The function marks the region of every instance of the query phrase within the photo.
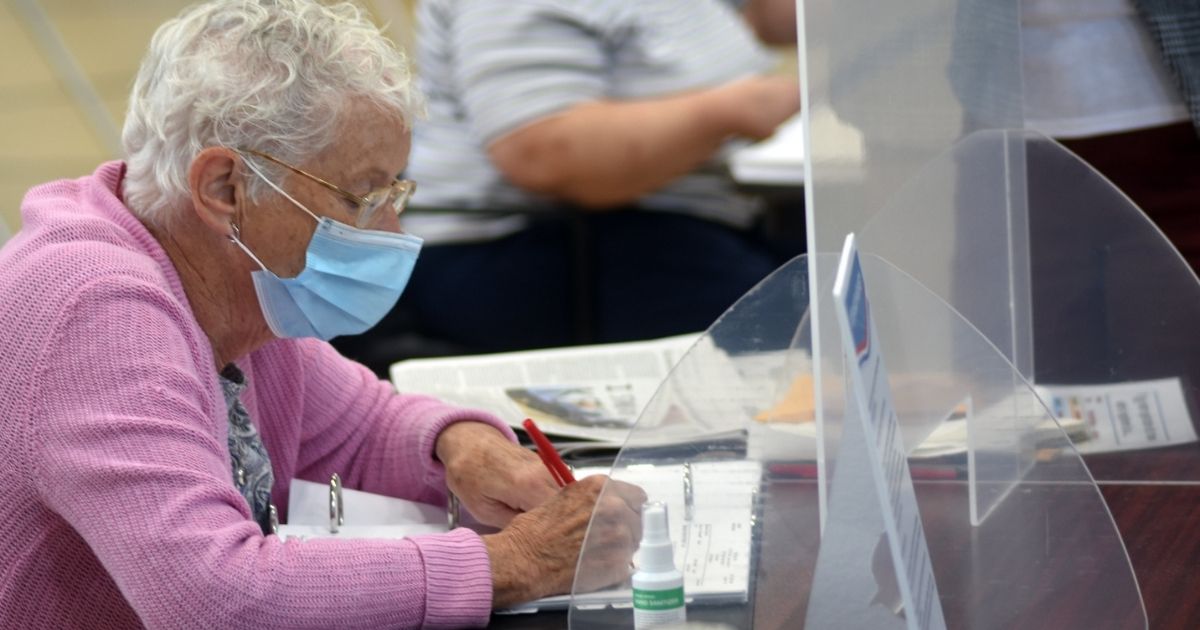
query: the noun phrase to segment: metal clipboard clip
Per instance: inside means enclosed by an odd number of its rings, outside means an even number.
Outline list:
[[[447,529],[452,531],[458,527],[460,523],[460,502],[458,498],[452,491],[448,491],[447,512]]]
[[[684,503],[685,511],[684,520],[688,522],[692,521],[694,517],[694,480],[692,468],[690,462],[685,462],[683,466],[682,476]]]
[[[336,534],[345,521],[343,496],[342,491],[342,483],[339,475],[335,472],[331,477],[329,484],[329,527],[330,533]]]

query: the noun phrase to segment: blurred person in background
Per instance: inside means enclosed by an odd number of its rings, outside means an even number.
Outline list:
[[[422,182],[404,226],[427,240],[423,258],[399,307],[368,335],[337,342],[343,353],[366,360],[392,337],[412,330],[465,351],[490,351],[639,339],[703,330],[753,285],[799,251],[780,247],[761,231],[762,203],[738,191],[722,160],[732,139],[762,139],[800,109],[797,80],[768,74],[775,60],[764,44],[795,44],[796,20],[794,0],[604,0],[423,0],[418,6],[418,72],[430,115],[415,126],[412,158],[406,175]],[[586,339],[580,339],[579,318],[587,320]],[[382,370],[390,357],[383,355],[375,365]]]

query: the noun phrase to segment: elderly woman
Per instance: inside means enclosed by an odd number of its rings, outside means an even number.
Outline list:
[[[491,608],[569,589],[584,531],[599,494],[599,481],[585,480],[559,492],[537,458],[514,444],[512,432],[494,417],[395,392],[360,366],[338,356],[324,340],[366,330],[392,306],[403,288],[422,241],[401,231],[398,217],[414,185],[397,177],[406,168],[410,120],[417,105],[402,57],[352,5],[325,7],[307,0],[217,0],[190,9],[158,30],[135,83],[124,130],[126,161],[104,164],[91,175],[30,190],[22,208],[24,227],[0,253],[0,473],[5,478],[0,506],[0,626],[7,628],[128,627],[212,628],[464,626],[486,624]],[[445,501],[447,485],[481,521],[504,529],[483,537],[468,529],[398,540],[282,540],[271,533],[275,505],[285,520],[290,478],[325,481],[336,471],[349,487],[434,503]],[[605,494],[593,536],[611,546],[611,572],[596,582],[622,578],[637,537],[641,491],[627,486]]]

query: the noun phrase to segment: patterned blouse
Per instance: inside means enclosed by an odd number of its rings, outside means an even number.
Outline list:
[[[239,397],[247,386],[246,375],[235,365],[231,363],[220,372],[219,377],[228,411],[228,445],[230,453],[233,483],[246,500],[256,521],[265,535],[273,533],[275,528],[274,507],[271,503],[271,494],[274,478],[268,454],[260,436]]]

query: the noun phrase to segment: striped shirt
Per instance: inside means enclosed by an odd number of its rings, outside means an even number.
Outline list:
[[[413,208],[488,210],[551,208],[555,202],[514,187],[491,163],[485,151],[489,142],[536,120],[587,101],[652,98],[713,86],[770,69],[773,57],[756,39],[731,0],[424,0],[418,8],[418,62],[421,87],[428,100],[428,120],[416,123],[408,176],[421,184]],[[687,213],[744,227],[752,221],[756,208],[753,201],[737,194],[722,165],[715,161],[637,201],[641,208]],[[499,236],[522,228],[521,218],[456,214],[432,216],[418,212],[406,216],[406,228],[432,242],[469,241]]]
[[[1136,12],[1132,0],[1021,0],[1022,75],[1024,82],[1024,108],[1026,127],[1056,138],[1076,138],[1135,130],[1188,120],[1188,109],[1145,24]]]

